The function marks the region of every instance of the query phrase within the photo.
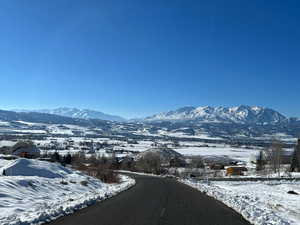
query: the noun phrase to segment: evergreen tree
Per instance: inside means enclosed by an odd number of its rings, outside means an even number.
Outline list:
[[[292,172],[300,172],[300,139],[298,139],[298,145],[295,147],[292,158],[290,170]]]
[[[256,162],[256,170],[259,171],[263,170],[265,168],[265,164],[266,164],[264,155],[263,151],[260,151]]]
[[[58,152],[55,152],[51,157],[51,159],[55,162],[60,162],[60,154],[59,156]]]
[[[70,153],[68,154],[64,157],[64,163],[67,164],[71,164],[72,161],[72,157]]]

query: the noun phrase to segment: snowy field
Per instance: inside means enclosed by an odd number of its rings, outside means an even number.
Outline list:
[[[106,184],[97,179],[88,176],[77,171],[72,170],[53,163],[24,159],[18,159],[13,161],[3,160],[0,161],[0,171],[2,175],[5,169],[5,176],[0,176],[0,224],[4,225],[35,224],[41,224],[73,212],[76,210],[86,207],[96,202],[110,197],[134,185],[135,181],[125,176],[121,177],[122,182],[119,184]]]
[[[218,147],[189,147],[179,148],[173,149],[176,151],[184,155],[195,156],[225,156],[239,161],[243,161],[247,162],[250,158],[253,154],[254,155],[258,154],[259,150],[260,149],[253,149],[235,148],[227,146]]]
[[[56,141],[61,144],[68,140],[74,140],[74,147],[80,149],[79,142],[90,141],[102,143],[106,142],[107,144],[112,145],[110,148],[115,151],[120,150],[142,152],[155,147],[154,144],[165,145],[183,155],[188,156],[193,156],[218,157],[226,157],[235,160],[239,161],[248,162],[250,158],[257,154],[262,149],[259,147],[253,147],[252,149],[244,147],[233,147],[229,145],[223,144],[210,144],[202,142],[184,141],[180,141],[180,147],[174,147],[174,143],[169,141],[165,141],[159,140],[155,142],[146,140],[139,140],[137,144],[129,144],[124,141],[115,140],[107,138],[101,138],[87,139],[83,137],[72,137],[68,138],[55,138]],[[46,139],[48,140],[34,141],[41,146],[51,143],[51,138]],[[79,150],[72,149],[68,150],[60,150],[60,154],[75,153],[79,151]],[[106,149],[102,149],[96,152],[99,156],[105,156],[109,157],[110,155],[106,153]],[[46,152],[54,152],[49,150]],[[128,156],[131,156],[130,152]],[[125,156],[126,154],[121,156]],[[122,155],[118,155],[119,157]]]
[[[0,143],[0,147],[6,146],[10,147],[14,145],[15,144],[17,143],[14,141],[9,141],[1,140]]]
[[[168,136],[172,137],[185,138],[196,138],[201,139],[218,140],[222,140],[222,138],[210,136],[209,134],[205,132],[194,135],[188,135],[184,132],[183,132],[179,130],[190,129],[188,128],[182,128],[178,130],[180,131],[174,132],[169,132],[165,130],[159,130],[158,133],[160,135]]]
[[[242,216],[253,224],[258,225],[300,225],[300,195],[290,194],[286,193],[289,191],[294,191],[300,194],[300,182],[283,181],[253,182],[212,182],[209,184],[202,182],[197,182],[189,180],[182,180],[182,182],[191,186],[215,198],[242,214]]]

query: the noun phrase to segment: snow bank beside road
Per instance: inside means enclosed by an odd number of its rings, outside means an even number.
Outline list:
[[[13,176],[0,176],[0,224],[6,225],[35,224],[41,224],[57,218],[93,204],[97,201],[111,197],[135,184],[134,180],[125,176],[121,176],[122,183],[118,184],[106,184],[97,179],[93,178],[74,170],[68,169],[56,164],[34,160],[23,159],[19,159],[4,166],[7,172],[7,175],[11,174]]]
[[[242,216],[253,224],[258,225],[300,225],[300,204],[299,206],[300,195],[291,195],[286,192],[292,190],[293,190],[300,194],[300,182],[289,182],[285,181],[281,182],[276,181],[268,182],[212,182],[209,184],[202,182],[197,182],[189,180],[182,180],[182,182],[193,187],[222,202],[241,214]]]

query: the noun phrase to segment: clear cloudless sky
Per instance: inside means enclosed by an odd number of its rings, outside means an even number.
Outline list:
[[[144,116],[185,106],[214,106],[257,105],[273,108],[288,116],[300,116],[300,1],[296,0],[119,0],[1,0],[0,8],[0,108],[5,109],[21,108],[26,109],[54,108],[63,106],[95,109],[108,113],[117,114],[128,118]]]

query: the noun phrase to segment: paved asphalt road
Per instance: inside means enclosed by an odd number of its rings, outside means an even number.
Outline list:
[[[48,225],[251,225],[238,214],[231,209],[219,202],[194,189],[170,179],[140,176],[135,176],[137,183],[134,187],[110,199],[79,211],[71,215],[60,218]]]

